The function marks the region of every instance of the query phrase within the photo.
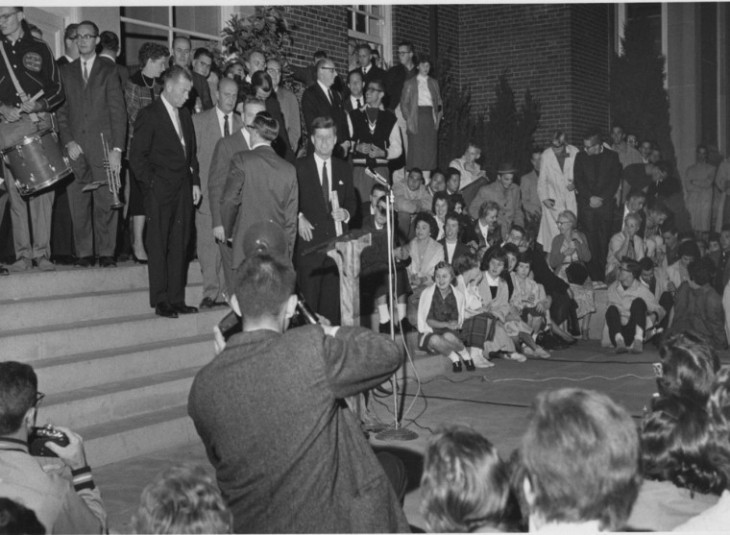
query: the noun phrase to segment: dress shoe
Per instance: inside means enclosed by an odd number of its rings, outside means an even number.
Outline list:
[[[155,308],[155,312],[158,316],[170,318],[177,318],[178,314],[176,310],[170,305],[166,303],[159,303]]]
[[[464,364],[466,368],[466,370],[471,372],[476,370],[473,360],[464,360]]]
[[[92,257],[83,257],[78,259],[77,259],[74,265],[77,267],[82,267],[86,268],[94,266],[96,260]]]
[[[55,271],[55,265],[48,259],[44,257],[35,260],[34,262],[38,268],[42,271],[46,271],[47,272],[51,271]]]
[[[384,323],[379,323],[379,333],[384,334],[390,335],[390,325],[389,321]]]
[[[200,310],[201,309],[211,309],[217,306],[215,301],[212,298],[208,297],[204,297],[199,305]]]
[[[413,326],[408,319],[404,317],[400,322],[400,329],[403,334],[406,334],[414,331],[415,330]]]
[[[137,257],[136,254],[133,254],[132,256],[134,263],[144,265],[148,264],[148,259],[144,258],[144,259]]]
[[[462,365],[463,364],[459,361],[452,363],[452,371],[455,373],[459,373],[463,371]]]
[[[179,304],[174,304],[170,307],[175,311],[180,314],[188,314],[197,313],[198,311],[197,307],[188,306],[183,303]]]
[[[0,266],[0,276],[6,276],[10,273],[8,269],[4,267]]]
[[[28,270],[32,267],[32,263],[29,259],[21,258],[14,263],[8,266],[8,270],[11,272],[23,272]]]
[[[100,267],[106,268],[109,267],[116,267],[117,265],[115,259],[112,257],[100,257],[99,262]]]

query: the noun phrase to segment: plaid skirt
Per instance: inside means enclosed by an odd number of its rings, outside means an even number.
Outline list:
[[[485,341],[493,341],[496,322],[500,320],[487,313],[482,313],[465,320],[462,327],[461,334],[461,341],[468,347],[483,347]]]

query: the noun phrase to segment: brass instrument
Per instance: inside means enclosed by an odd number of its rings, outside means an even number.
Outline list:
[[[121,188],[121,182],[119,170],[112,169],[109,160],[109,148],[104,138],[103,133],[100,133],[102,145],[104,153],[104,158],[103,162],[107,177],[107,181],[108,187],[112,195],[113,201],[111,208],[116,210],[123,208],[124,204],[119,197],[119,192]]]

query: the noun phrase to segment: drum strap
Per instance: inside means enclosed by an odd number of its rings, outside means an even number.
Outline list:
[[[24,91],[19,82],[14,71],[6,53],[3,42],[0,39],[0,53],[1,53],[9,74],[17,92],[20,97],[22,102],[27,102],[25,101],[30,100],[28,96]],[[31,120],[35,123],[39,121],[38,117],[35,113],[31,113],[30,116]]]

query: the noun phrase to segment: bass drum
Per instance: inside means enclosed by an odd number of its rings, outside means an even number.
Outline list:
[[[63,154],[57,134],[51,129],[46,129],[35,134],[26,136],[17,145],[7,148],[2,151],[4,162],[11,170],[19,193],[24,196],[31,195],[51,186],[63,178],[72,173],[69,158]]]

